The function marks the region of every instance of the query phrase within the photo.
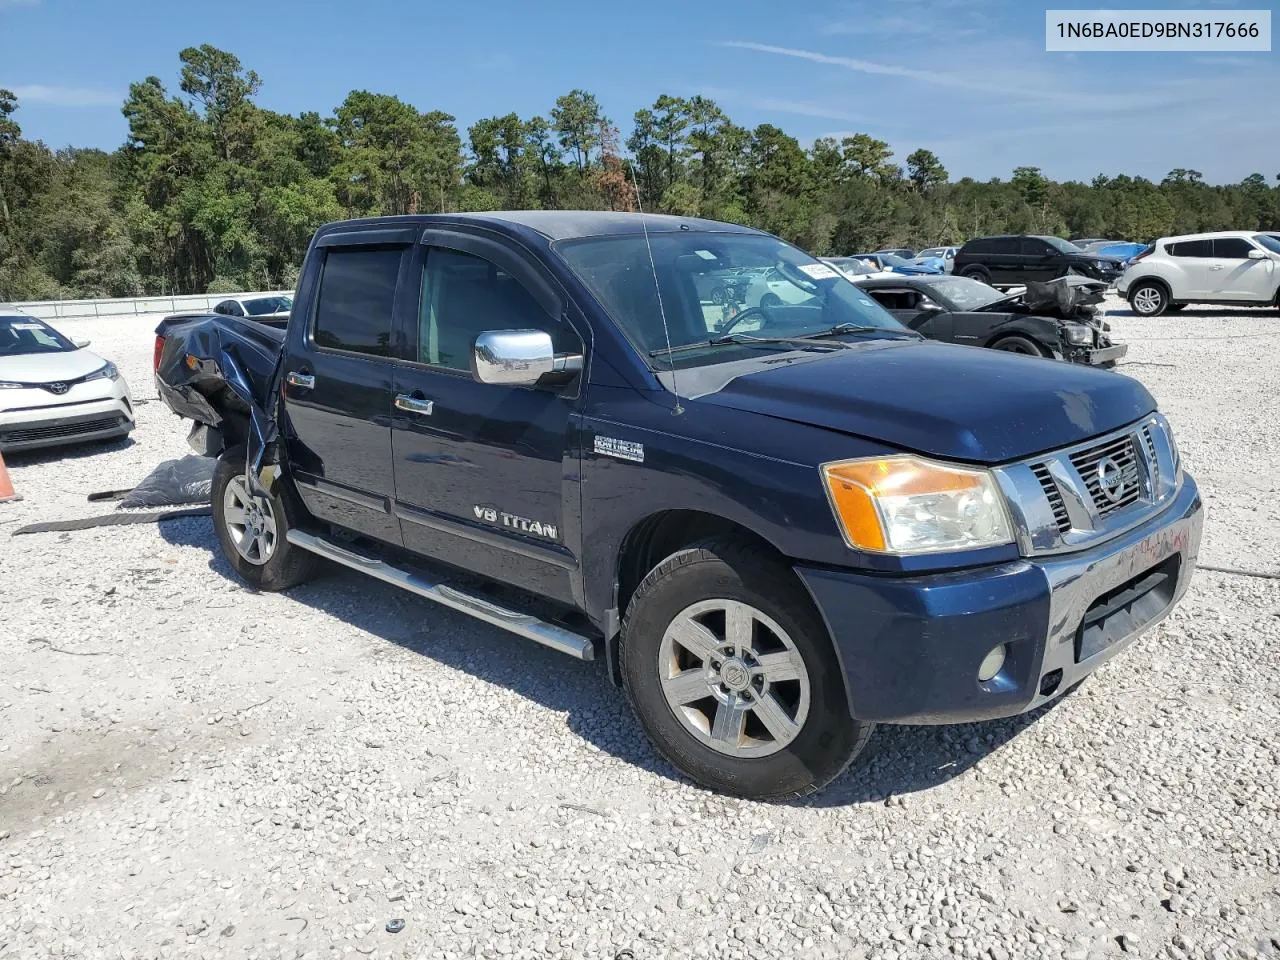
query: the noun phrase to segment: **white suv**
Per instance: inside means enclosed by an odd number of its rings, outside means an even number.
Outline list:
[[[1117,284],[1118,293],[1127,297],[1138,316],[1152,317],[1196,303],[1263,307],[1280,306],[1280,234],[1254,231],[1230,231],[1163,238],[1132,259]]]

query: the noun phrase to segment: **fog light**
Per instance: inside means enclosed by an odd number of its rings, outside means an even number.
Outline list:
[[[1005,663],[1007,651],[1007,645],[1001,644],[991,650],[986,656],[980,665],[977,676],[980,682],[987,682],[996,676],[1000,671]]]

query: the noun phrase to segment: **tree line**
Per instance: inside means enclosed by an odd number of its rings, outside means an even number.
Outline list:
[[[1217,229],[1280,230],[1280,189],[1258,172],[1233,185],[1209,185],[1195,169],[1175,168],[1159,183],[1139,177],[1098,175],[1090,182],[1052,182],[1035,166],[1017,166],[1009,179],[951,181],[942,161],[929,149],[917,149],[898,164],[888,143],[865,133],[817,140],[808,148],[772,123],[744,129],[710,98],[663,95],[636,112],[625,144],[593,94],[577,88],[558,98],[546,116],[523,118],[514,113],[478,120],[462,136],[452,115],[419,109],[391,95],[353,90],[331,115],[278,113],[256,105],[261,79],[230,53],[207,45],[181,50],[177,95],[154,76],[132,85],[123,106],[129,137],[117,151],[71,148],[54,151],[22,136],[16,96],[0,89],[0,301],[291,288],[312,231],[327,220],[378,215],[525,208],[634,210],[701,216],[758,226],[823,256],[894,246],[952,245],[973,236],[1009,231],[1150,241],[1158,236]]]

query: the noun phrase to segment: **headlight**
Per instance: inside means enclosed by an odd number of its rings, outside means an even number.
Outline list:
[[[0,382],[0,389],[22,389],[26,386],[22,383],[10,382]]]
[[[112,362],[107,362],[103,367],[84,377],[84,381],[89,381],[103,378],[113,380],[119,379],[120,375],[117,367]]]
[[[990,471],[949,465],[907,455],[824,463],[820,469],[836,519],[847,544],[856,550],[890,554],[925,554],[1013,543],[1012,529],[1003,498]]]
[[[1065,324],[1063,328],[1063,334],[1067,342],[1074,345],[1092,345],[1093,341],[1093,334],[1091,328],[1085,325],[1079,324]]]

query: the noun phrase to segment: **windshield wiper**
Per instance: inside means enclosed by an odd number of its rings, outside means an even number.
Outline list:
[[[759,337],[746,334],[729,334],[674,347],[669,350],[665,347],[649,351],[651,358],[679,354],[694,350],[726,345],[763,345],[788,344],[807,349],[839,349],[851,346],[843,343],[816,344],[810,336],[798,337]]]
[[[891,336],[905,335],[922,340],[922,335],[905,327],[900,329],[870,325],[861,325],[849,323],[843,323],[813,334],[806,335],[805,339],[817,339],[857,333],[876,333]]]

